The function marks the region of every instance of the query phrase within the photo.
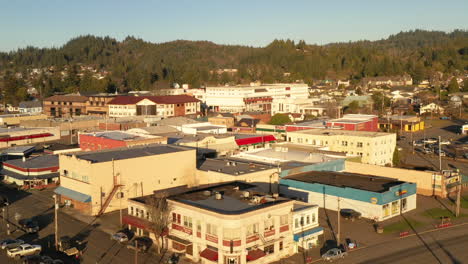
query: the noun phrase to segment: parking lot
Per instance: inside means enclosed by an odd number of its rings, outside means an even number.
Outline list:
[[[0,184],[0,192],[8,197],[11,204],[8,209],[11,225],[11,236],[7,235],[5,222],[0,218],[0,240],[8,238],[19,238],[30,244],[37,244],[42,246],[42,254],[50,256],[56,259],[60,259],[67,263],[105,263],[122,264],[135,263],[135,252],[127,248],[125,244],[121,244],[110,239],[110,232],[119,230],[109,221],[119,221],[116,215],[105,215],[102,219],[98,219],[93,222],[79,220],[68,213],[61,212],[61,208],[58,215],[59,221],[59,236],[67,236],[84,241],[81,261],[76,260],[75,258],[66,256],[62,253],[56,253],[54,243],[55,236],[54,225],[54,219],[53,194],[52,190],[44,190],[18,191]],[[34,217],[39,223],[40,229],[37,234],[27,234],[16,225],[15,215],[20,218],[29,218]],[[137,263],[163,263],[161,257],[156,255],[152,253],[139,253],[137,257]],[[0,251],[0,263],[20,263],[7,257],[5,249]]]

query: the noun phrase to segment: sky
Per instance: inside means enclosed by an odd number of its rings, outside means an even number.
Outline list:
[[[82,35],[108,36],[121,40],[130,35],[151,42],[165,42],[179,39],[212,41],[219,44],[239,44],[259,47],[266,45],[275,39],[305,40],[308,44],[324,44],[332,42],[345,42],[359,40],[378,40],[399,32],[417,29],[452,31],[456,29],[468,30],[468,0],[462,0],[336,0],[229,0],[168,0],[164,1],[154,0],[67,0],[0,0],[0,51],[10,51],[28,46],[43,47],[59,47],[72,38]]]

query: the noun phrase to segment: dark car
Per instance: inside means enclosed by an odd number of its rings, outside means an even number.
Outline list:
[[[127,248],[139,251],[140,252],[146,252],[152,245],[152,241],[150,238],[146,237],[135,237],[135,238],[131,240],[127,246]]]
[[[0,240],[0,245],[1,249],[8,249],[15,248],[25,243],[23,240],[19,239],[6,239],[1,241]]]
[[[38,222],[33,220],[34,219],[25,219],[19,221],[20,226],[28,233],[36,233],[39,231],[39,227]]]
[[[340,211],[340,215],[344,218],[348,220],[352,220],[353,221],[361,218],[361,213],[356,211],[352,209],[341,209]]]

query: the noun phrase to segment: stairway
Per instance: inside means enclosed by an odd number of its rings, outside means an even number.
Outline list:
[[[124,185],[119,185],[115,184],[111,192],[107,197],[99,212],[97,216],[99,216],[103,214],[110,203],[115,194],[120,187]]]

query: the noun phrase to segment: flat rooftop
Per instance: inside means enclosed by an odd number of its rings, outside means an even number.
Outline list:
[[[362,174],[342,172],[322,171],[310,171],[285,177],[282,179],[289,180],[293,180],[307,183],[328,185],[343,188],[351,188],[380,193],[388,191],[390,187],[396,186],[402,184],[404,182],[389,178],[375,176]]]
[[[199,208],[222,214],[232,215],[236,215],[251,212],[257,210],[274,206],[287,202],[292,200],[281,197],[274,197],[261,192],[255,191],[255,185],[253,185],[241,182],[233,182],[186,192],[178,195],[170,196],[169,199]],[[216,199],[216,193],[221,194],[222,199]]]
[[[235,156],[241,158],[250,159],[269,163],[277,161],[281,162],[292,161],[296,161],[308,163],[319,163],[334,160],[334,158],[331,158],[319,153],[314,153],[310,151],[295,149],[297,150],[277,147],[270,149],[265,149],[255,150],[241,153]]]
[[[91,161],[92,163],[107,162],[114,160],[120,160],[136,158],[141,157],[158,155],[179,152],[193,150],[186,148],[177,146],[156,144],[149,144],[149,145],[126,147],[95,151],[83,152],[79,152],[67,154],[62,154],[68,156],[75,156],[79,159]]]
[[[276,168],[269,164],[244,161],[237,159],[205,159],[207,160],[200,161],[198,165],[198,169],[204,171],[214,171],[226,174],[233,175],[238,175],[240,176],[245,174],[257,172]]]
[[[37,156],[28,158],[24,161],[21,159],[16,159],[5,161],[4,164],[10,165],[21,168],[28,169],[43,168],[58,167],[59,165],[59,160],[57,155],[40,155],[42,156]]]
[[[122,131],[107,131],[103,132],[99,132],[83,134],[85,135],[103,138],[121,141],[132,141],[148,139],[152,138],[156,138],[159,136],[145,135],[141,135],[141,136],[136,134],[124,132]]]
[[[327,122],[336,123],[344,123],[353,124],[357,124],[369,121],[370,120],[366,120],[360,119],[362,120],[356,119],[346,119],[342,118],[344,119],[336,119],[330,120]]]
[[[302,130],[291,132],[287,132],[289,133],[306,134],[311,135],[332,136],[337,136],[341,135],[346,136],[367,137],[377,137],[391,135],[396,135],[393,133],[376,132],[364,131],[349,131],[345,130],[323,129],[308,129],[306,130]]]

